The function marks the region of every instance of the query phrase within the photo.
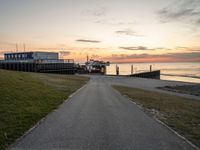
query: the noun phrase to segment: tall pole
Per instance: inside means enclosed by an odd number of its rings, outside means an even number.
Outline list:
[[[25,44],[23,44],[24,51],[25,53]]]
[[[18,52],[18,44],[16,44],[16,52]]]
[[[87,63],[89,60],[89,56],[87,54]]]

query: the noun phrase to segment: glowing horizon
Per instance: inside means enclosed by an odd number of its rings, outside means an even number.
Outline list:
[[[91,58],[114,62],[200,62],[200,21],[198,16],[200,15],[200,0],[151,0],[153,1],[143,0],[139,1],[133,0],[104,0],[100,1],[88,0],[76,0],[72,1],[60,0],[59,1],[49,0],[38,1],[32,0],[6,1],[2,0],[0,3],[0,15],[1,23],[0,30],[0,57],[2,60],[4,52],[14,52],[17,42],[19,51],[23,51],[23,43],[26,43],[26,51],[50,51],[59,52],[62,58],[66,58],[73,59],[77,62],[85,62],[87,54]]]

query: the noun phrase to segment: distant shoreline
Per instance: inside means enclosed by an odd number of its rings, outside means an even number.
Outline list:
[[[200,77],[196,76],[191,76],[183,75],[179,75],[167,74],[162,74],[160,75],[169,76],[173,76],[182,77],[193,78],[200,79]]]
[[[110,62],[110,64],[150,64],[163,63],[200,63],[200,62]]]

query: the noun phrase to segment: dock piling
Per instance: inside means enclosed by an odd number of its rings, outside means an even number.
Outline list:
[[[150,72],[152,72],[152,65],[150,65]]]
[[[131,65],[131,74],[133,74],[133,65]]]
[[[116,65],[116,74],[118,77],[119,73],[119,67],[120,66]]]

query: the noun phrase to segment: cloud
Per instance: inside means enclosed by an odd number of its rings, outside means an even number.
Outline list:
[[[200,20],[199,18],[196,22],[199,26],[200,24]]]
[[[99,17],[106,16],[108,12],[108,8],[104,7],[99,7],[99,8],[91,10],[91,9],[83,11],[83,14],[95,17]]]
[[[146,61],[150,60],[152,61],[156,61],[160,60],[161,61],[166,60],[170,61],[168,60],[175,61],[200,61],[200,52],[192,52],[188,53],[184,52],[186,53],[169,53],[157,55],[149,54],[145,53],[141,54],[114,54],[108,58],[106,59],[109,59],[120,62],[120,61],[127,60],[139,60]]]
[[[96,19],[92,22],[94,23],[106,25],[114,25],[118,26],[119,25],[135,25],[136,23],[137,22],[131,21],[130,22],[124,21],[120,21],[113,19],[97,19],[96,21]]]
[[[171,49],[163,47],[156,47],[152,49],[156,50],[171,50]]]
[[[143,53],[145,54],[129,54],[131,55],[125,54],[112,54],[111,59],[121,60],[124,59],[129,59],[132,58],[130,59],[141,58],[146,58],[152,55],[147,54]]]
[[[159,16],[161,22],[164,23],[175,21],[178,21],[196,24],[200,24],[199,18],[200,14],[200,1],[198,0],[181,0],[183,1],[177,0],[176,2],[170,5],[159,10],[157,13]]]
[[[100,43],[102,41],[94,40],[83,39],[79,39],[75,41],[80,42],[93,43]]]
[[[131,46],[129,47],[119,47],[120,49],[129,50],[139,50],[143,51],[148,50],[173,50],[168,48],[162,47],[157,47],[149,48],[144,46],[140,46],[134,47],[136,46]]]
[[[104,7],[100,7],[96,9],[90,9],[82,11],[81,15],[86,15],[84,16],[89,17],[90,21],[94,22],[92,23],[107,25],[134,25],[137,23],[134,21],[127,21],[119,20],[119,18],[116,18],[118,19],[109,16],[109,12],[110,12],[109,8],[102,6]]]
[[[193,14],[193,10],[191,9],[184,9],[177,11],[170,10],[169,8],[163,8],[163,9],[159,11],[160,15],[163,15],[161,16],[165,19],[174,19],[181,18],[187,16],[191,16]]]
[[[176,49],[190,49],[187,47],[181,46],[177,46]]]
[[[119,30],[114,32],[117,34],[123,35],[136,36],[143,36],[136,33],[136,32],[130,29],[126,29],[124,30]]]
[[[137,47],[119,47],[120,49],[129,50],[152,50],[154,49],[150,49],[148,48],[143,46],[139,46]]]
[[[100,7],[102,8],[98,8],[97,10],[92,11],[92,14],[95,16],[106,16],[108,12],[108,9],[104,7]]]
[[[165,55],[172,58],[181,59],[198,59],[196,58],[200,59],[200,52],[192,52],[188,53],[169,53]]]

